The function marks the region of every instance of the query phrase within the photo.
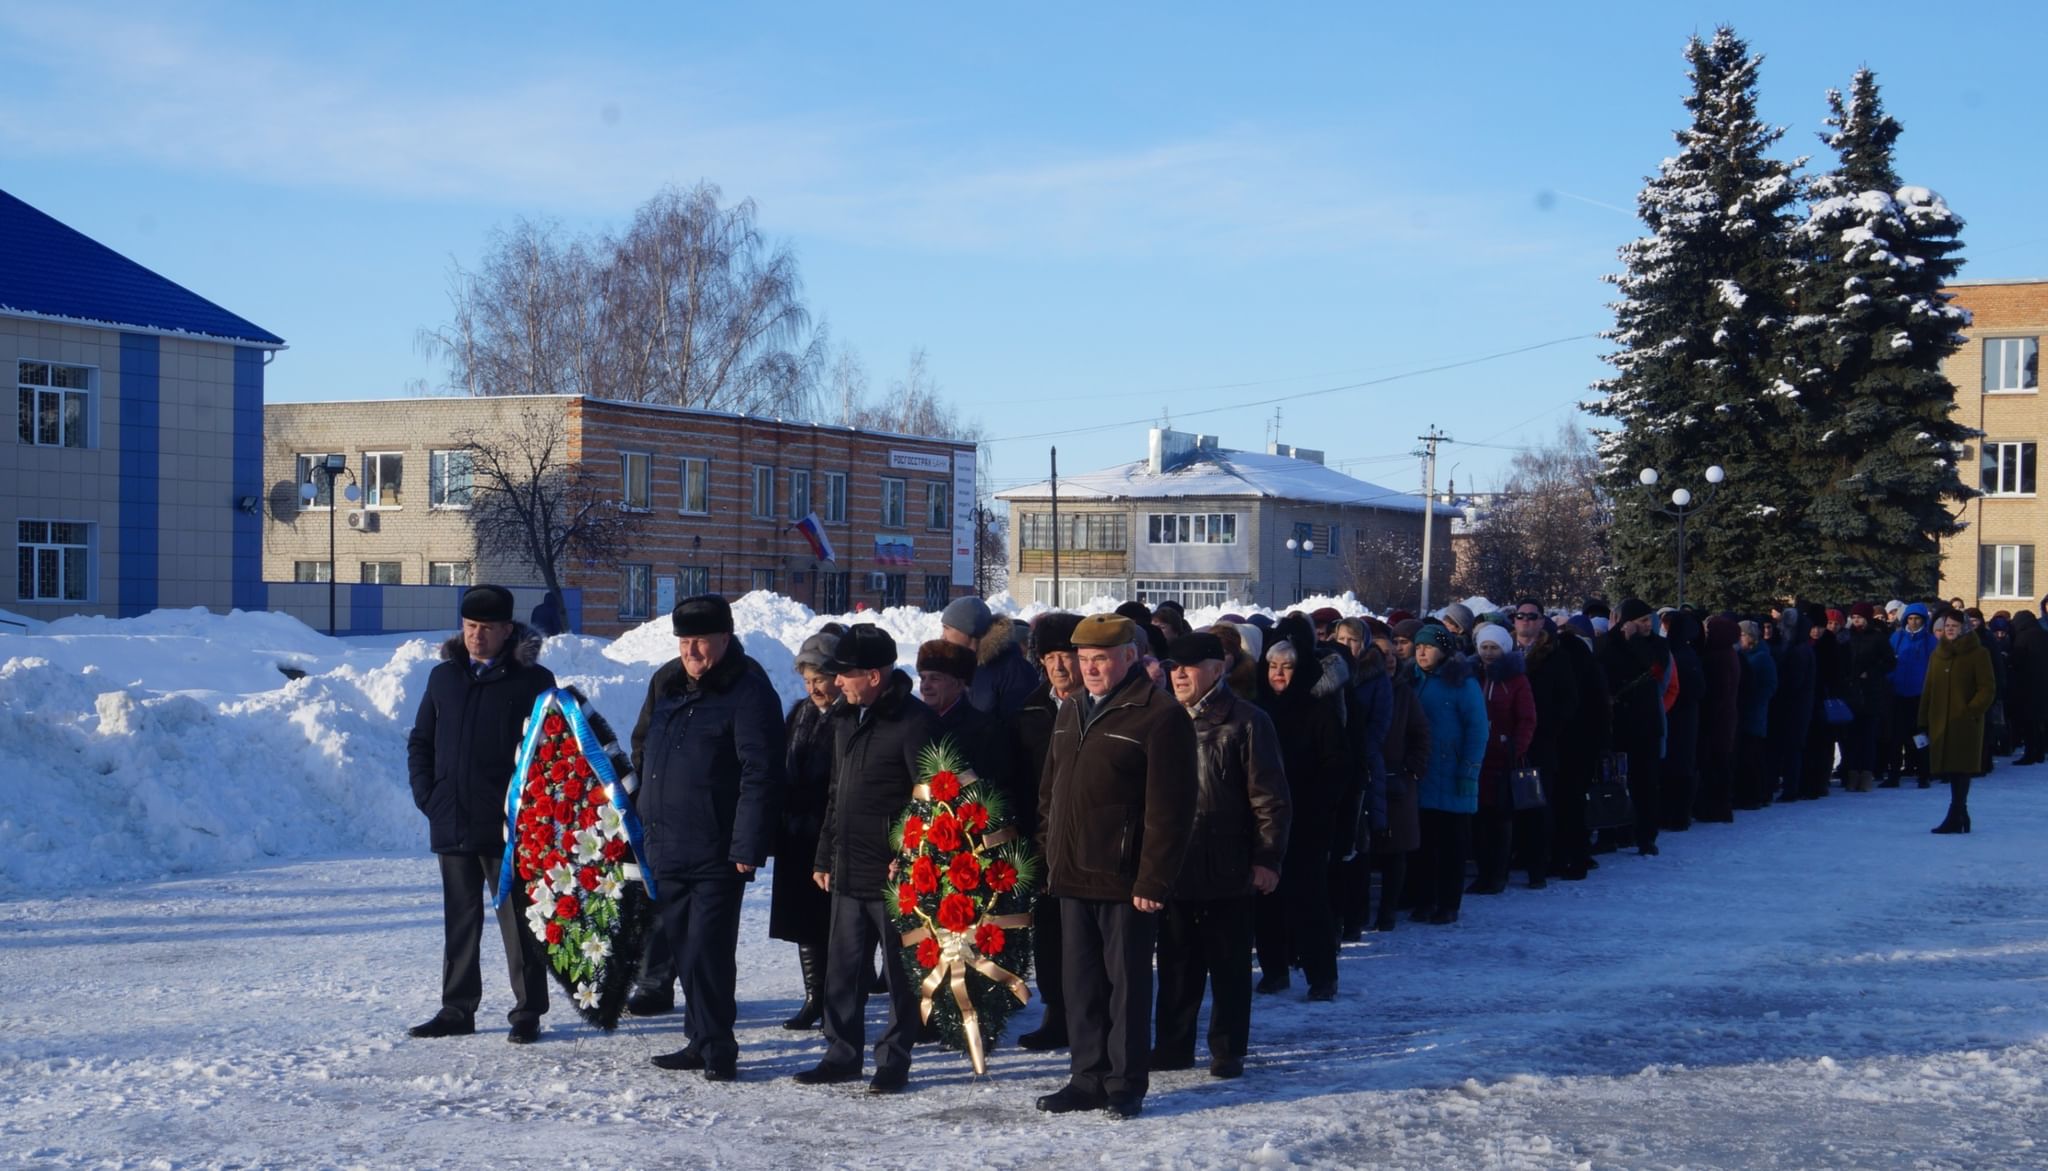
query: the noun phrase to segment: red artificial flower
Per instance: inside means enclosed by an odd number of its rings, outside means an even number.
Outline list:
[[[936,939],[927,938],[919,943],[916,955],[917,961],[921,968],[930,969],[936,967],[940,959],[940,949]]]
[[[935,849],[949,853],[960,848],[961,844],[960,826],[957,819],[947,814],[939,814],[932,821],[927,831],[926,838]]]
[[[548,765],[547,776],[550,781],[559,783],[569,775],[569,764],[565,761],[558,759]]]
[[[938,881],[938,869],[930,857],[920,857],[913,863],[910,874],[910,883],[918,893],[931,893],[937,889]]]
[[[583,797],[584,787],[581,781],[573,775],[564,781],[561,791],[564,798],[571,802],[579,801]]]
[[[996,859],[987,866],[984,876],[990,888],[997,893],[1006,893],[1014,888],[1018,880],[1018,875],[1014,866],[1006,860]]]
[[[552,870],[564,863],[564,856],[558,851],[549,848],[543,855],[539,864],[543,871]]]
[[[920,816],[912,815],[905,820],[902,841],[904,850],[914,853],[921,848],[925,834],[925,824]]]
[[[579,756],[575,762],[575,770],[578,776],[587,781],[594,776],[594,771],[585,758]]]
[[[579,828],[587,829],[596,825],[600,815],[597,807],[585,805],[576,816],[576,823]]]
[[[982,878],[982,867],[972,854],[963,852],[955,856],[949,867],[947,876],[949,884],[957,891],[972,891],[980,885]]]
[[[573,852],[576,845],[577,828],[572,826],[563,829],[560,837],[561,849],[565,852]]]
[[[989,820],[987,808],[979,803],[969,802],[959,806],[958,815],[961,822],[972,831],[978,833],[985,831]]]
[[[542,742],[537,751],[537,758],[542,761],[551,761],[555,758],[556,752],[554,743]]]
[[[599,783],[593,778],[586,774],[584,778],[585,784],[585,799],[590,805],[600,807],[610,804],[610,800],[608,786]]]
[[[522,853],[516,868],[517,875],[521,880],[530,881],[537,872],[530,858]]]
[[[552,737],[561,736],[567,729],[567,723],[559,713],[549,712],[544,718],[542,728],[543,733],[547,736]]]
[[[917,906],[917,896],[912,886],[908,883],[898,885],[897,894],[897,904],[899,914],[906,916],[914,914]]]
[[[1004,929],[992,923],[984,923],[975,930],[975,948],[986,955],[998,954],[1004,949],[1006,942]]]
[[[546,942],[550,945],[561,943],[563,934],[562,925],[558,922],[550,920],[545,926],[545,932]]]
[[[527,775],[529,782],[538,785],[543,779],[543,773],[541,764],[537,761],[530,763]]]
[[[959,795],[960,785],[957,775],[949,770],[943,770],[934,774],[929,783],[933,800],[940,802],[950,802]]]
[[[629,851],[628,843],[619,839],[607,840],[602,848],[602,855],[608,861],[616,862],[625,858]]]
[[[941,927],[949,931],[963,932],[975,922],[976,912],[973,900],[964,894],[947,894],[940,902],[937,918]]]
[[[574,919],[581,913],[581,903],[575,895],[563,895],[558,898],[555,908],[554,918],[565,919]]]
[[[585,891],[594,891],[598,887],[600,879],[598,870],[593,866],[583,866],[578,873],[577,880]]]

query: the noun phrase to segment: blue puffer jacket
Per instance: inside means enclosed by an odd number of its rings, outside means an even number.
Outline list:
[[[693,880],[735,877],[735,863],[762,866],[773,846],[785,778],[785,732],[779,699],[766,674],[735,640],[694,688],[677,658],[655,672],[631,740],[635,771],[642,780],[637,802],[652,866],[661,880]]]
[[[1457,813],[1473,813],[1477,811],[1480,773],[1489,734],[1489,724],[1484,697],[1467,661],[1455,656],[1446,659],[1434,673],[1411,665],[1408,681],[1430,727],[1430,765],[1418,788],[1420,808]]]
[[[1889,677],[1893,696],[1918,697],[1923,692],[1929,663],[1936,641],[1931,631],[1928,608],[1919,602],[1905,606],[1900,628],[1891,635],[1891,645],[1897,662]],[[1904,627],[1904,617],[1917,615],[1923,620],[1920,632],[1912,633]]]
[[[1741,653],[1742,669],[1739,687],[1739,724],[1742,735],[1762,738],[1768,733],[1771,702],[1778,688],[1777,662],[1768,644],[1759,643],[1754,649]]]

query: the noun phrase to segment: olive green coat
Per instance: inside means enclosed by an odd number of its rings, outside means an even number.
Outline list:
[[[1930,738],[1928,764],[1930,774],[1975,776],[1980,774],[1985,717],[1997,697],[1993,664],[1989,653],[1974,632],[1965,632],[1952,641],[1938,642],[1930,657],[1925,684],[1920,700],[1918,723]]]

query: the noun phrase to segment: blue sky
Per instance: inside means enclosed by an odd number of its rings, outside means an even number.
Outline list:
[[[1868,64],[1906,130],[1899,156],[1905,180],[1934,187],[1968,220],[1966,278],[2048,277],[2040,49],[2048,40],[2048,4],[1803,4],[1156,5],[352,5],[0,3],[0,61],[11,81],[0,114],[0,186],[290,340],[268,375],[272,400],[395,396],[441,380],[413,336],[446,318],[449,264],[475,262],[491,230],[519,216],[555,218],[571,229],[616,225],[662,184],[708,180],[759,203],[761,226],[798,251],[812,309],[884,385],[921,345],[947,394],[992,436],[998,486],[1041,478],[1049,444],[1072,471],[1141,456],[1144,422],[1162,414],[1246,448],[1264,442],[1274,408],[1245,403],[1396,375],[1397,381],[1283,403],[1280,438],[1324,450],[1350,473],[1400,489],[1419,486],[1414,438],[1433,422],[1459,440],[1442,457],[1462,488],[1489,486],[1519,445],[1547,439],[1598,376],[1615,248],[1638,232],[1632,200],[1682,122],[1684,39],[1726,20],[1763,53],[1763,113],[1788,127],[1783,154],[1817,154],[1824,91]],[[1430,368],[1553,342],[1506,358],[1432,372]]]

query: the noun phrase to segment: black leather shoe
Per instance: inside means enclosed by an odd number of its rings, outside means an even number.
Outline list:
[[[794,1081],[804,1085],[822,1085],[839,1084],[859,1079],[861,1075],[861,1067],[822,1062],[813,1068],[799,1072],[794,1075]]]
[[[536,1042],[540,1032],[537,1020],[523,1020],[512,1023],[508,1036],[508,1041],[513,1044],[525,1045]]]
[[[630,990],[626,1003],[627,1012],[636,1016],[651,1016],[664,1014],[673,1011],[674,1005],[673,989],[637,988]]]
[[[1291,981],[1289,975],[1284,972],[1263,975],[1255,986],[1255,992],[1262,994],[1275,994],[1289,988]]]
[[[737,1079],[736,1062],[713,1064],[707,1063],[704,1069],[703,1076],[707,1082],[731,1082]]]
[[[687,1047],[669,1053],[655,1056],[651,1060],[656,1067],[672,1071],[689,1071],[705,1069],[706,1063],[701,1052],[693,1048]]]
[[[1232,1058],[1213,1058],[1208,1071],[1213,1078],[1222,1079],[1233,1079],[1243,1076],[1243,1063],[1240,1059]]]
[[[1041,1096],[1036,1101],[1036,1108],[1043,1112],[1058,1114],[1097,1110],[1105,1107],[1106,1099],[1103,1095],[1086,1092],[1070,1084],[1052,1094]]]
[[[1049,1051],[1068,1047],[1068,1037],[1064,1024],[1045,1023],[1038,1029],[1020,1035],[1017,1042],[1022,1048],[1032,1051]]]
[[[1142,1096],[1128,1093],[1111,1093],[1103,1107],[1104,1112],[1112,1118],[1120,1120],[1134,1118],[1142,1113]]]
[[[892,1094],[900,1092],[908,1085],[908,1068],[893,1068],[879,1069],[868,1083],[867,1090],[870,1094]]]
[[[1307,1000],[1314,1002],[1324,1002],[1335,1001],[1337,994],[1337,986],[1334,980],[1326,983],[1312,983],[1307,994]]]
[[[433,1038],[468,1035],[474,1033],[474,1024],[471,1018],[444,1011],[425,1022],[409,1029],[409,1035],[415,1038]]]

